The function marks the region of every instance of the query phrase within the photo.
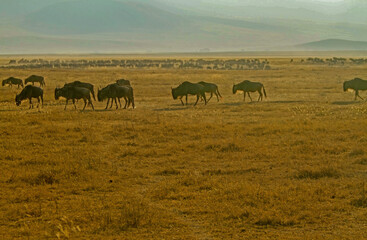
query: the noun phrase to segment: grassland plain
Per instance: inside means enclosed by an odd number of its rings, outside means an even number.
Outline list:
[[[292,64],[285,58],[268,58],[274,70],[269,71],[229,71],[98,68],[76,69],[0,69],[0,80],[11,76],[23,78],[35,73],[46,77],[45,104],[41,110],[28,110],[28,103],[24,102],[17,108],[14,101],[17,88],[0,87],[0,239],[312,239],[366,239],[367,215],[366,179],[367,175],[367,102],[354,100],[354,94],[342,92],[342,82],[357,77],[367,77],[367,66],[327,66]],[[80,111],[82,103],[78,103],[79,110],[75,111],[71,106],[64,112],[64,101],[54,101],[53,89],[73,80],[92,82],[97,88],[122,77],[131,80],[135,92],[136,110],[102,110],[106,103],[95,103],[96,111]],[[206,107],[202,102],[193,108],[194,97],[188,98],[192,105],[182,106],[170,96],[170,88],[186,80],[215,82],[224,98],[218,103],[213,98]],[[232,84],[246,79],[263,82],[269,97],[261,103],[243,103],[243,95],[232,95]],[[0,60],[7,63],[7,57]]]

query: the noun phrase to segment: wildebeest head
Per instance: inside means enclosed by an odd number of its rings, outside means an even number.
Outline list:
[[[173,99],[176,100],[178,96],[177,95],[177,89],[175,88],[171,88],[172,92]]]
[[[17,106],[21,105],[21,102],[20,95],[16,95],[15,101]]]
[[[6,82],[7,82],[7,80],[3,80],[2,82],[2,86],[5,86]]]
[[[347,82],[344,82],[343,84],[343,88],[344,92],[347,91]]]
[[[55,100],[58,100],[61,95],[60,96],[61,90],[61,88],[55,88]]]
[[[235,85],[233,85],[233,94],[236,94],[237,90],[237,86]]]
[[[107,98],[107,92],[106,88],[102,89],[98,89],[97,98],[99,102],[101,102],[105,99]]]

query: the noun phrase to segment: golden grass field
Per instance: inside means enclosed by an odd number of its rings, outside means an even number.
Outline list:
[[[23,79],[32,74],[43,75],[46,81],[44,106],[41,110],[31,109],[25,100],[19,108],[15,104],[15,95],[21,89],[0,87],[0,161],[1,165],[0,186],[0,239],[365,239],[367,223],[367,124],[367,102],[354,100],[354,94],[342,91],[342,82],[356,77],[367,78],[367,66],[331,66],[290,64],[288,58],[268,58],[273,71],[251,71],[177,70],[102,68],[72,69],[0,69],[0,80],[13,76]],[[83,102],[79,101],[77,111],[70,104],[64,112],[64,100],[54,101],[54,88],[75,80],[90,82],[99,88],[120,78],[130,79],[134,88],[136,109],[120,110],[104,110],[105,103],[95,103],[96,112],[89,107],[82,113]],[[217,83],[223,98],[218,104],[214,98],[205,107],[203,101],[193,108],[195,97],[189,97],[190,106],[183,106],[171,97],[171,88],[186,80],[194,82],[203,81]],[[269,97],[262,102],[243,102],[243,94],[232,95],[232,85],[246,79],[263,82]],[[7,63],[10,59],[3,57],[0,62]],[[253,99],[257,99],[257,93],[252,93]]]

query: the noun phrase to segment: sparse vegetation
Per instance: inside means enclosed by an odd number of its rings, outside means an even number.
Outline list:
[[[267,58],[272,64],[272,71],[253,70],[241,71],[182,69],[159,69],[83,68],[1,69],[0,80],[12,76],[23,79],[32,74],[44,76],[47,84],[44,89],[44,108],[29,110],[26,101],[18,108],[14,101],[18,88],[0,87],[0,161],[2,168],[0,179],[0,239],[244,239],[364,239],[367,216],[366,198],[361,183],[365,182],[367,168],[366,153],[367,146],[366,101],[353,101],[354,95],[342,91],[343,81],[367,75],[367,70],[357,65],[336,65],[331,68],[321,65],[291,64],[289,58]],[[54,88],[76,80],[93,83],[97,88],[121,78],[129,79],[134,89],[136,109],[120,110],[103,110],[106,102],[94,102],[96,111],[87,108],[84,112],[72,109],[63,110],[65,102],[54,100]],[[171,88],[185,81],[197,82],[204,81],[217,84],[223,98],[220,102],[210,101],[206,106],[202,103],[193,108],[194,98],[189,97],[189,106],[183,106],[171,98]],[[262,102],[243,103],[243,96],[232,95],[232,85],[246,79],[264,83],[268,97]],[[74,60],[85,58],[89,61],[107,60],[111,57],[48,57],[41,57],[49,61],[59,58]],[[0,64],[7,64],[10,59],[21,59],[2,57]],[[301,59],[293,57],[295,64]]]

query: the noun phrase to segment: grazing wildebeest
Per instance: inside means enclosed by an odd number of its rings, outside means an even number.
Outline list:
[[[92,95],[94,100],[96,101],[94,90],[94,86],[92,84],[78,81],[73,81],[75,82],[67,83],[63,86],[65,87],[70,86],[76,87],[80,87],[89,89]]]
[[[358,78],[354,78],[353,80],[345,81],[343,84],[343,90],[346,91],[349,89],[353,89],[355,92],[355,100],[357,100],[357,97],[362,98],[360,99],[364,100],[363,98],[359,96],[359,91],[367,90],[367,80],[365,80]]]
[[[15,101],[17,106],[19,106],[20,105],[22,100],[27,99],[29,99],[30,107],[28,108],[33,108],[32,98],[37,98],[38,100],[38,107],[39,109],[40,99],[42,100],[42,107],[43,105],[43,91],[40,87],[36,87],[31,85],[29,85],[24,88],[23,89],[20,94],[16,95]]]
[[[131,86],[130,83],[130,81],[128,80],[122,79],[118,79],[120,80],[116,80],[116,82],[118,85],[125,86]]]
[[[205,81],[200,81],[202,82],[197,82],[200,84],[204,86],[204,91],[210,93],[211,95],[209,99],[207,101],[208,103],[213,96],[213,92],[216,95],[218,103],[219,101],[219,97],[222,98],[221,94],[219,93],[218,86],[216,84],[204,82]]]
[[[88,101],[88,102],[92,107],[93,111],[95,109],[91,100],[90,94],[90,90],[86,88],[70,86],[66,86],[66,87],[59,88],[55,88],[55,100],[58,100],[60,96],[66,98],[66,104],[64,109],[65,111],[69,100],[70,100],[71,98],[75,108],[76,110],[75,99],[83,99],[84,103],[85,103],[83,109],[84,110],[87,104],[87,99]]]
[[[44,77],[35,75],[32,75],[30,76],[26,79],[25,80],[25,84],[29,83],[27,82],[32,82],[32,84],[33,86],[35,82],[38,82],[42,88],[42,86],[46,86],[45,85]]]
[[[102,89],[98,91],[97,97],[100,102],[107,98],[108,99],[105,110],[106,109],[107,109],[110,99],[111,99],[111,104],[110,108],[112,108],[113,102],[114,100],[116,105],[116,110],[118,107],[116,97],[118,100],[120,105],[120,109],[122,106],[120,100],[120,98],[124,98],[125,102],[125,104],[124,109],[125,109],[130,106],[131,103],[133,108],[135,108],[133,89],[131,86],[122,86],[116,83],[109,85]]]
[[[249,93],[252,92],[256,92],[256,90],[259,94],[258,102],[259,101],[263,99],[263,95],[261,91],[262,89],[265,96],[266,98],[266,92],[264,87],[262,83],[257,82],[253,82],[246,80],[242,82],[233,86],[233,94],[234,94],[239,90],[244,92],[244,100],[245,102],[246,92],[251,100],[252,102],[252,99]]]
[[[2,81],[2,86],[5,86],[3,85],[8,84],[11,88],[12,86],[13,85],[18,85],[18,87],[19,89],[19,86],[24,87],[23,82],[22,80],[17,78],[11,77],[9,77],[9,78]]]
[[[181,98],[180,99],[180,100],[183,106],[184,104],[182,100],[183,96],[186,96],[186,106],[188,103],[188,95],[196,95],[197,97],[196,103],[193,105],[196,106],[196,104],[197,104],[200,97],[200,96],[204,98],[205,104],[206,105],[207,103],[204,86],[200,84],[196,83],[192,83],[185,81],[176,88],[170,88],[172,89],[172,93],[173,99]]]

